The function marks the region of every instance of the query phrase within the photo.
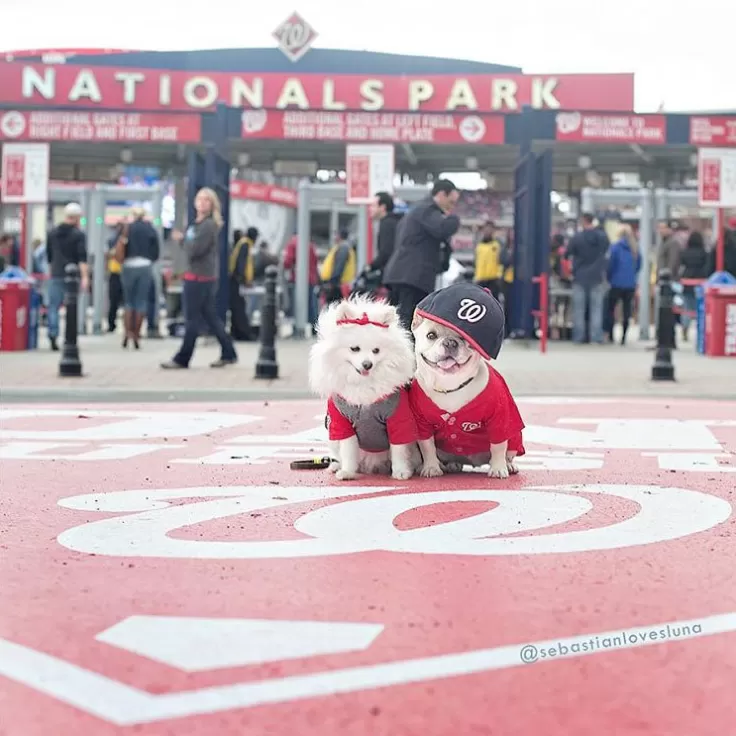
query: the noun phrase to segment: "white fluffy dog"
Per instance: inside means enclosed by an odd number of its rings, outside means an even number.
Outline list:
[[[361,473],[390,473],[394,479],[405,480],[411,477],[420,463],[416,443],[416,426],[405,387],[412,381],[415,365],[412,343],[409,335],[400,325],[396,309],[387,303],[362,296],[357,296],[332,305],[321,313],[318,322],[318,339],[310,353],[309,378],[311,389],[327,401],[327,426],[333,462],[330,468],[339,480],[353,480]]]

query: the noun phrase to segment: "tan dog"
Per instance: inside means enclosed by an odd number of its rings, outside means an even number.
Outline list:
[[[503,479],[518,472],[515,457],[525,454],[521,434],[524,424],[504,379],[490,364],[490,355],[497,356],[503,337],[503,313],[499,304],[486,290],[471,284],[457,284],[430,295],[417,308],[412,326],[417,367],[410,391],[410,398],[419,433],[419,447],[423,457],[422,476],[436,476],[446,472],[458,472],[465,465],[479,466],[489,464],[489,477]]]

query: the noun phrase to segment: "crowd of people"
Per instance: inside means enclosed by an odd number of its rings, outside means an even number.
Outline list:
[[[568,239],[560,233],[552,238],[551,257],[551,270],[560,283],[571,288],[573,341],[600,343],[613,340],[620,307],[621,343],[625,344],[629,326],[637,299],[650,298],[651,294],[638,294],[642,261],[635,229],[630,224],[618,223],[614,228],[615,235],[611,242],[601,222],[592,213],[582,215],[579,230]],[[652,290],[661,272],[667,268],[682,303],[678,318],[683,341],[688,339],[696,308],[696,282],[703,282],[716,271],[715,244],[701,232],[677,220],[663,220],[658,223],[659,246],[652,260],[648,283]],[[724,234],[724,270],[736,276],[736,218],[732,218]]]
[[[466,278],[465,269],[453,270],[451,241],[461,225],[456,209],[462,195],[450,180],[437,180],[427,197],[405,212],[388,192],[376,192],[370,213],[377,225],[375,258],[358,272],[356,245],[346,230],[338,233],[321,264],[315,243],[310,242],[308,257],[308,322],[315,327],[321,301],[327,305],[355,291],[383,294],[397,307],[402,324],[409,329],[416,305],[435,288],[439,277]],[[212,365],[220,368],[238,361],[234,342],[257,340],[254,322],[268,265],[281,266],[285,313],[293,317],[296,288],[297,236],[290,238],[279,259],[254,227],[233,233],[228,262],[229,332],[217,316],[215,303],[219,274],[219,241],[222,222],[219,199],[210,189],[201,189],[195,200],[196,216],[184,232],[173,230],[172,236],[180,255],[176,276],[182,282],[183,340],[180,350],[161,367],[178,370],[189,366],[198,334],[214,336],[221,345],[221,358]],[[616,322],[621,321],[620,342],[624,344],[637,301],[641,258],[635,228],[619,221],[612,232],[611,223],[586,212],[574,234],[556,233],[551,238],[550,272],[555,281],[570,291],[572,338],[575,343],[613,341]],[[142,326],[147,321],[148,337],[160,336],[154,266],[162,256],[160,240],[144,209],[135,207],[115,228],[107,246],[109,332],[118,332],[119,310],[123,308],[122,346],[140,349]],[[677,221],[658,222],[660,245],[652,264],[651,285],[664,267],[670,272],[684,303],[679,322],[686,340],[695,308],[695,281],[707,279],[715,269],[715,253],[709,238]],[[58,350],[59,311],[63,301],[65,268],[68,263],[79,264],[82,291],[89,289],[86,236],[80,226],[82,208],[73,202],[65,207],[63,221],[49,232],[46,243],[39,243],[34,253],[35,268],[46,274],[45,289],[49,340],[52,350]],[[480,228],[472,277],[502,302],[508,316],[514,273],[513,233],[502,233],[489,218]],[[736,276],[736,221],[733,217],[725,234],[725,269]],[[9,266],[18,258],[11,237],[0,237],[0,257]]]

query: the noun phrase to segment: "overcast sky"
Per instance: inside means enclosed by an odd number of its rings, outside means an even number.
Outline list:
[[[112,4],[95,0],[0,0],[0,46],[7,51],[33,48],[66,47],[174,49],[266,47],[276,45],[270,34],[295,9],[320,33],[314,47],[356,49],[479,60],[519,66],[529,73],[635,72],[637,111],[654,111],[663,103],[667,111],[702,110],[736,110],[736,86],[733,78],[736,61],[736,0],[699,0],[692,2],[665,0],[618,0],[604,5],[593,0],[506,0],[462,0],[455,2],[404,0],[353,3],[340,0],[270,0],[264,4],[240,0],[133,0]]]

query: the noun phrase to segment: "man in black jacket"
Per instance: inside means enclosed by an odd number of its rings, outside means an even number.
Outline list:
[[[568,245],[566,255],[572,259],[572,278],[573,341],[577,343],[589,342],[604,343],[603,321],[605,296],[607,291],[607,256],[610,244],[605,232],[596,225],[594,215],[585,212],[581,219],[582,229],[572,237]]]
[[[82,214],[82,207],[76,203],[69,203],[64,210],[64,221],[49,233],[47,239],[47,254],[50,270],[50,276],[48,286],[48,334],[52,350],[58,350],[57,342],[59,333],[59,311],[64,299],[64,289],[65,269],[68,264],[78,264],[80,273],[80,290],[85,293],[89,286],[89,273],[87,261],[86,234],[79,227]]]
[[[394,212],[394,199],[388,192],[380,192],[375,195],[371,208],[371,217],[379,222],[377,237],[377,252],[375,258],[366,268],[366,272],[378,272],[382,274],[395,249],[397,229],[401,216]]]
[[[397,306],[401,322],[406,329],[410,329],[415,308],[420,301],[435,289],[437,275],[441,272],[441,254],[443,246],[457,231],[460,225],[459,218],[451,213],[459,197],[459,192],[451,181],[442,179],[436,182],[429,197],[416,205],[402,218],[397,234],[395,249],[384,271],[383,283],[390,287],[392,303]]]

